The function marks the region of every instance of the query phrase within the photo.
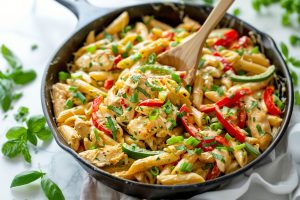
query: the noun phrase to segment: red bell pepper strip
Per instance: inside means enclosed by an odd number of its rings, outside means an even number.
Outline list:
[[[191,112],[190,111],[186,105],[184,105],[180,108],[179,112],[183,114],[184,112],[185,114],[181,117],[181,121],[186,130],[190,135],[198,139],[199,139],[199,136],[197,134],[199,131],[200,130],[193,125],[193,124],[188,121],[188,117],[187,114]]]
[[[241,103],[239,105],[238,123],[238,125],[240,128],[244,128],[245,126],[247,115],[244,105]]]
[[[97,115],[97,111],[99,110],[99,106],[103,100],[103,98],[104,97],[100,96],[96,98],[95,98],[92,105],[92,120],[93,124],[98,130],[102,131],[109,136],[112,137],[112,134],[110,130],[106,128],[100,120],[98,116]]]
[[[252,91],[250,89],[246,88],[239,90],[232,95],[225,97],[217,102],[216,103],[217,106],[221,108],[221,107],[225,106],[229,106],[236,103],[243,97],[247,95],[253,94],[252,93]]]
[[[222,146],[229,147],[230,146],[227,140],[223,137],[219,135],[216,135],[218,136],[214,136],[216,137],[214,138],[216,142],[219,142],[217,143],[224,145]]]
[[[214,44],[216,46],[223,46],[229,48],[231,44],[239,38],[239,35],[237,31],[233,29],[231,30],[227,31],[229,32],[224,33],[224,37],[217,40]]]
[[[268,112],[269,113],[273,115],[279,115],[281,114],[281,110],[277,107],[273,100],[273,97],[274,87],[270,86],[268,86],[265,90],[263,94],[263,98],[267,108]]]
[[[223,58],[218,52],[216,52],[212,54],[216,57],[216,59],[222,63],[224,67],[223,66],[223,71],[225,72],[232,69],[233,71],[233,68],[228,61]]]
[[[125,108],[129,107],[128,106],[125,102],[125,100],[122,96],[119,101],[119,102],[121,105],[122,106]]]
[[[220,174],[221,172],[218,167],[216,163],[214,166],[208,175],[207,174],[206,180],[209,180],[217,178]]]
[[[166,32],[164,32],[162,36],[164,38],[166,38],[171,41],[172,40],[174,39],[175,33],[170,31]]]
[[[122,56],[120,54],[114,58],[114,65],[116,65],[122,60]]]
[[[206,152],[208,151],[212,151],[214,148],[216,144],[213,143],[215,143],[215,139],[213,138],[211,139],[202,139],[198,145],[198,147],[202,149],[202,150]]]
[[[249,89],[246,88],[239,90],[234,94],[230,96],[225,97],[214,104],[201,105],[199,111],[207,113],[215,111],[215,107],[216,105],[221,108],[224,106],[229,106],[237,103],[243,97],[247,95],[253,94],[251,93],[253,92]]]
[[[238,41],[238,45],[241,47],[246,48],[251,44],[251,41],[249,37],[247,36],[244,36],[240,37]]]
[[[246,136],[245,135],[238,126],[232,124],[224,118],[222,113],[219,107],[220,106],[216,106],[215,111],[216,109],[216,116],[218,120],[227,131],[230,135],[237,139],[239,142],[244,143],[245,141]]]
[[[114,80],[112,79],[108,79],[107,80],[106,79],[104,83],[104,87],[107,91],[108,90],[113,86]]]
[[[164,103],[164,101],[159,99],[148,99],[146,100],[145,100],[140,103],[139,102],[139,106],[143,106],[154,107],[161,107]]]

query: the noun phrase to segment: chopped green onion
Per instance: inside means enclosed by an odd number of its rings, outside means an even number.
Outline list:
[[[172,79],[178,83],[178,84],[181,83],[181,79],[179,75],[175,73],[172,73],[171,75]]]
[[[246,144],[244,143],[242,144],[240,144],[233,147],[234,150],[241,150],[245,148],[246,146]]]
[[[65,103],[65,104],[64,108],[67,109],[69,109],[73,107],[73,103],[72,100],[68,99]]]
[[[183,162],[182,164],[181,162],[180,168],[179,168],[181,172],[191,172],[193,168],[193,165],[192,164],[187,162]]]
[[[80,100],[81,102],[85,104],[86,102],[86,97],[80,92],[74,92],[73,94],[74,98],[76,98]]]
[[[201,142],[199,140],[191,136],[189,138],[185,140],[185,144],[189,146],[196,146]]]
[[[260,47],[256,46],[252,49],[251,48],[251,53],[254,54],[260,53],[259,52],[259,48]]]
[[[170,43],[171,48],[172,47],[174,47],[178,46],[179,42],[178,41],[174,41]]]
[[[176,128],[177,123],[175,122],[177,121],[171,118],[168,118],[167,121],[172,123],[171,124],[171,126],[167,129],[169,130],[173,130],[174,128],[175,126]]]
[[[225,162],[224,157],[221,155],[211,152],[212,156],[216,159],[221,160],[219,161]]]
[[[128,52],[132,49],[132,43],[130,41],[126,44],[125,51]]]
[[[250,153],[254,154],[254,155],[258,156],[262,153],[258,152],[260,151],[258,150],[253,146],[250,144],[246,142],[245,145],[246,150]]]
[[[121,106],[120,108],[110,105],[107,107],[110,111],[111,110],[117,114],[119,116],[123,114],[123,111]]]
[[[64,81],[68,79],[70,76],[70,74],[66,72],[62,71],[60,71],[58,75],[58,77],[60,81]]]
[[[93,46],[89,46],[87,49],[87,53],[88,52],[92,54],[96,51],[97,48],[96,45],[91,45]]]
[[[156,120],[158,118],[159,114],[160,114],[158,109],[154,109],[150,112],[149,119],[150,120]]]
[[[106,117],[107,119],[109,129],[112,131],[113,138],[116,142],[117,137],[116,139],[117,129],[112,119],[112,117],[108,116],[110,117]]]
[[[155,84],[151,84],[150,81],[149,83],[147,79],[145,82],[145,85],[150,88],[151,88],[151,91],[162,91],[163,89],[164,88],[160,86]]]
[[[138,101],[138,93],[136,92],[134,92],[130,98],[129,101],[133,103],[137,103]]]
[[[158,167],[155,166],[150,169],[150,174],[151,172],[152,176],[157,177],[155,176],[159,175],[160,171]]]
[[[144,39],[140,36],[137,36],[136,39],[137,42],[142,42],[143,40]]]
[[[185,87],[188,92],[191,93],[192,91],[192,86],[190,85],[186,85]]]
[[[147,62],[145,63],[150,64],[155,64],[157,56],[155,53],[151,53],[148,57]]]
[[[118,47],[116,43],[113,43],[111,47],[112,49],[112,53],[113,51],[114,55],[117,55],[118,53]]]
[[[172,113],[174,111],[173,106],[173,105],[170,100],[166,100],[168,101],[162,106],[163,111],[168,115]]]
[[[77,87],[72,86],[68,89],[70,90],[68,91],[75,92],[77,91]]]
[[[202,69],[203,68],[206,61],[204,58],[201,58],[198,65],[198,69]]]
[[[199,154],[203,153],[203,150],[199,148],[195,148],[194,151],[197,155],[201,155]]]
[[[137,88],[136,86],[136,90],[140,92],[145,96],[149,98],[152,96],[148,93],[147,92],[147,91],[142,88],[138,86]]]
[[[132,79],[133,83],[135,83],[139,82],[139,80],[141,77],[141,75],[135,75],[131,76],[131,81]]]
[[[257,124],[256,126],[257,132],[258,130],[259,135],[264,135],[264,132],[259,124]]]
[[[222,124],[218,122],[215,122],[211,124],[210,127],[212,130],[217,131],[219,129],[223,129],[223,128]]]
[[[96,142],[99,142],[100,140],[99,133],[97,129],[95,127],[93,130],[96,140]]]
[[[233,139],[227,132],[225,135],[226,136],[224,136],[227,141],[229,141]]]
[[[180,143],[184,140],[183,136],[174,136],[174,135],[166,141],[168,145],[172,145],[176,143]]]
[[[176,150],[183,151],[181,150],[186,150],[186,147],[184,145],[180,145],[176,147]]]

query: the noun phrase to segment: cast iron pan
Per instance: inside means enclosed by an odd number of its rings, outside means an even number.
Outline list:
[[[112,11],[105,10],[91,6],[84,0],[70,1],[72,0],[56,0],[72,11],[78,17],[78,25],[72,36],[60,47],[52,58],[45,70],[42,82],[41,97],[43,110],[50,128],[58,145],[73,156],[88,173],[104,184],[120,192],[130,195],[142,198],[187,198],[200,193],[215,189],[230,182],[232,178],[243,174],[253,168],[253,166],[263,161],[267,154],[271,152],[282,137],[286,130],[292,113],[293,105],[293,91],[291,78],[286,65],[274,42],[271,37],[266,34],[261,32],[245,22],[231,15],[227,14],[219,25],[221,27],[232,27],[239,31],[240,34],[247,35],[252,31],[256,37],[259,46],[270,60],[276,67],[276,72],[279,76],[278,87],[283,90],[284,95],[287,99],[283,117],[282,125],[277,135],[272,143],[264,153],[245,167],[238,170],[232,173],[203,183],[195,184],[172,186],[165,186],[150,184],[145,184],[119,178],[115,177],[108,173],[90,164],[79,157],[77,153],[68,146],[58,132],[53,111],[53,105],[51,99],[51,89],[52,85],[58,82],[58,72],[62,70],[67,70],[67,63],[71,62],[73,57],[72,53],[82,46],[85,39],[89,31],[94,30],[101,31],[121,13],[126,10],[129,14],[131,23],[141,19],[142,15],[153,15],[160,20],[174,26],[180,23],[182,18],[185,14],[198,21],[202,24],[213,7],[201,5],[173,3],[152,3],[136,5],[123,8]]]

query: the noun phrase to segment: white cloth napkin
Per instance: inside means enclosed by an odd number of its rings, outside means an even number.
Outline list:
[[[191,198],[191,200],[211,200],[215,199],[230,200],[234,199],[253,200],[253,199],[258,200],[272,199],[281,200],[300,200],[300,188],[298,187],[300,170],[300,145],[298,144],[300,140],[300,123],[295,124],[292,122],[296,121],[299,112],[296,113],[298,114],[293,116],[290,127],[280,142],[272,153],[265,159],[265,163],[257,168],[251,173],[234,178],[230,184],[217,190],[197,195]],[[138,199],[118,192],[100,183],[90,176],[87,176],[85,180],[81,194],[81,200],[117,199],[128,200]]]

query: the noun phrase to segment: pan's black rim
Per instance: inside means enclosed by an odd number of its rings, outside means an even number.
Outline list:
[[[246,172],[265,158],[275,147],[281,139],[286,131],[288,127],[292,113],[294,101],[293,87],[291,77],[288,68],[273,39],[269,35],[265,33],[260,31],[251,25],[244,21],[230,14],[226,14],[226,17],[236,20],[243,24],[243,26],[253,31],[257,34],[266,39],[270,41],[271,47],[276,55],[280,60],[283,74],[286,79],[287,95],[285,117],[279,130],[275,138],[269,147],[258,157],[254,160],[249,163],[244,167],[229,174],[224,175],[215,179],[196,184],[189,184],[181,185],[167,186],[152,184],[146,184],[116,177],[111,174],[100,169],[89,163],[80,157],[76,152],[66,145],[60,142],[58,136],[58,132],[56,123],[51,121],[50,113],[48,113],[48,106],[46,102],[46,83],[47,73],[51,63],[60,49],[76,34],[84,28],[94,21],[98,20],[102,17],[123,11],[129,9],[141,7],[149,5],[165,5],[161,2],[156,2],[152,3],[147,3],[135,5],[117,9],[104,15],[99,17],[91,22],[82,27],[70,36],[61,46],[55,53],[51,60],[46,67],[42,79],[41,96],[42,108],[47,122],[58,145],[63,149],[69,153],[74,157],[82,164],[91,170],[109,178],[116,182],[125,183],[134,186],[144,187],[146,189],[158,189],[165,190],[188,189],[209,186],[217,183],[221,183],[226,180],[231,179]],[[186,3],[183,5],[194,7],[201,9],[212,9],[212,6],[203,5],[199,5]],[[177,2],[172,4],[178,6],[182,4]]]

